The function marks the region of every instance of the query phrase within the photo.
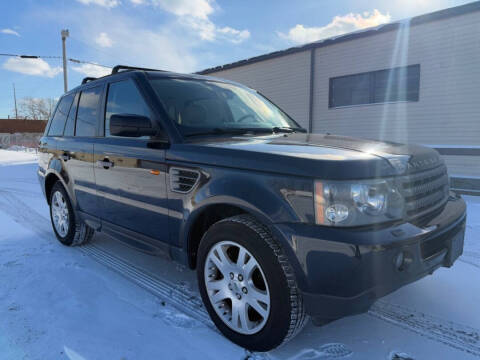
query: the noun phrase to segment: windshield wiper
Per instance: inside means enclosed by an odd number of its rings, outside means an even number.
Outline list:
[[[183,136],[189,137],[193,136],[216,135],[232,134],[233,135],[242,135],[248,133],[269,132],[273,131],[269,128],[213,128],[205,131],[199,132],[194,132],[186,134]]]
[[[302,128],[290,127],[273,127],[272,130],[275,133],[287,133],[300,132],[304,133],[308,132],[306,130]]]
[[[302,128],[290,127],[274,127],[272,128],[214,128],[208,129],[204,131],[195,132],[184,134],[185,137],[199,136],[214,135],[242,135],[250,133],[256,134],[257,133],[286,133],[301,132],[305,134],[306,130]]]

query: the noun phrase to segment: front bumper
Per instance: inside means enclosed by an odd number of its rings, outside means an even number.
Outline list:
[[[334,319],[367,311],[375,300],[407,284],[426,276],[442,266],[450,267],[462,253],[466,218],[466,207],[462,198],[451,196],[443,211],[432,218],[424,221],[421,225],[409,223],[398,224],[387,227],[353,229],[331,228],[300,224],[277,224],[277,229],[292,246],[288,252],[298,260],[296,270],[307,313],[315,318]],[[401,252],[405,259],[399,267],[398,257]]]

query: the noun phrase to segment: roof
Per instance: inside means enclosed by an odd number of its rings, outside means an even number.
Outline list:
[[[112,78],[129,74],[132,76],[139,73],[143,73],[147,75],[149,79],[156,78],[181,78],[186,79],[207,80],[226,83],[233,84],[238,86],[245,87],[245,85],[241,84],[225,79],[220,79],[218,78],[194,73],[190,74],[179,73],[161,70],[150,69],[129,67],[128,66],[128,70],[105,75],[101,77],[97,78],[90,77],[84,78],[81,84],[71,89],[64,94],[68,94],[76,92],[83,88],[91,85],[95,86],[96,82],[103,81],[108,78]]]
[[[396,30],[404,23],[408,20],[411,26],[445,19],[466,14],[473,12],[480,11],[480,1],[476,1],[471,3],[434,12],[414,17],[404,20],[386,24],[338,36],[325,39],[295,47],[270,53],[231,63],[210,68],[197,72],[197,74],[207,74],[238,67],[266,60],[304,51],[328,46],[344,42],[366,37],[385,32]]]

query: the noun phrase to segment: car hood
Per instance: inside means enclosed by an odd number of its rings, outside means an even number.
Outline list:
[[[212,137],[173,145],[166,156],[170,160],[243,169],[304,176],[328,179],[355,179],[390,176],[419,171],[437,166],[441,161],[436,151],[422,146],[384,142],[325,134],[312,134],[294,133],[294,134],[258,136]]]

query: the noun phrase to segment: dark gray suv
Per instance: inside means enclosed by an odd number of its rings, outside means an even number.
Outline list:
[[[173,259],[197,270],[199,287],[206,308],[222,333],[237,344],[252,350],[269,350],[294,337],[303,327],[309,316],[318,324],[367,311],[375,300],[444,266],[450,267],[462,253],[466,214],[465,202],[449,190],[447,171],[437,152],[425,147],[356,139],[326,134],[309,134],[284,112],[256,91],[232,82],[209,77],[117,66],[109,76],[97,79],[86,78],[81,85],[63,95],[40,143],[39,180],[51,210],[52,225],[58,240],[65,245],[82,245],[100,231],[151,254],[167,254]]]

